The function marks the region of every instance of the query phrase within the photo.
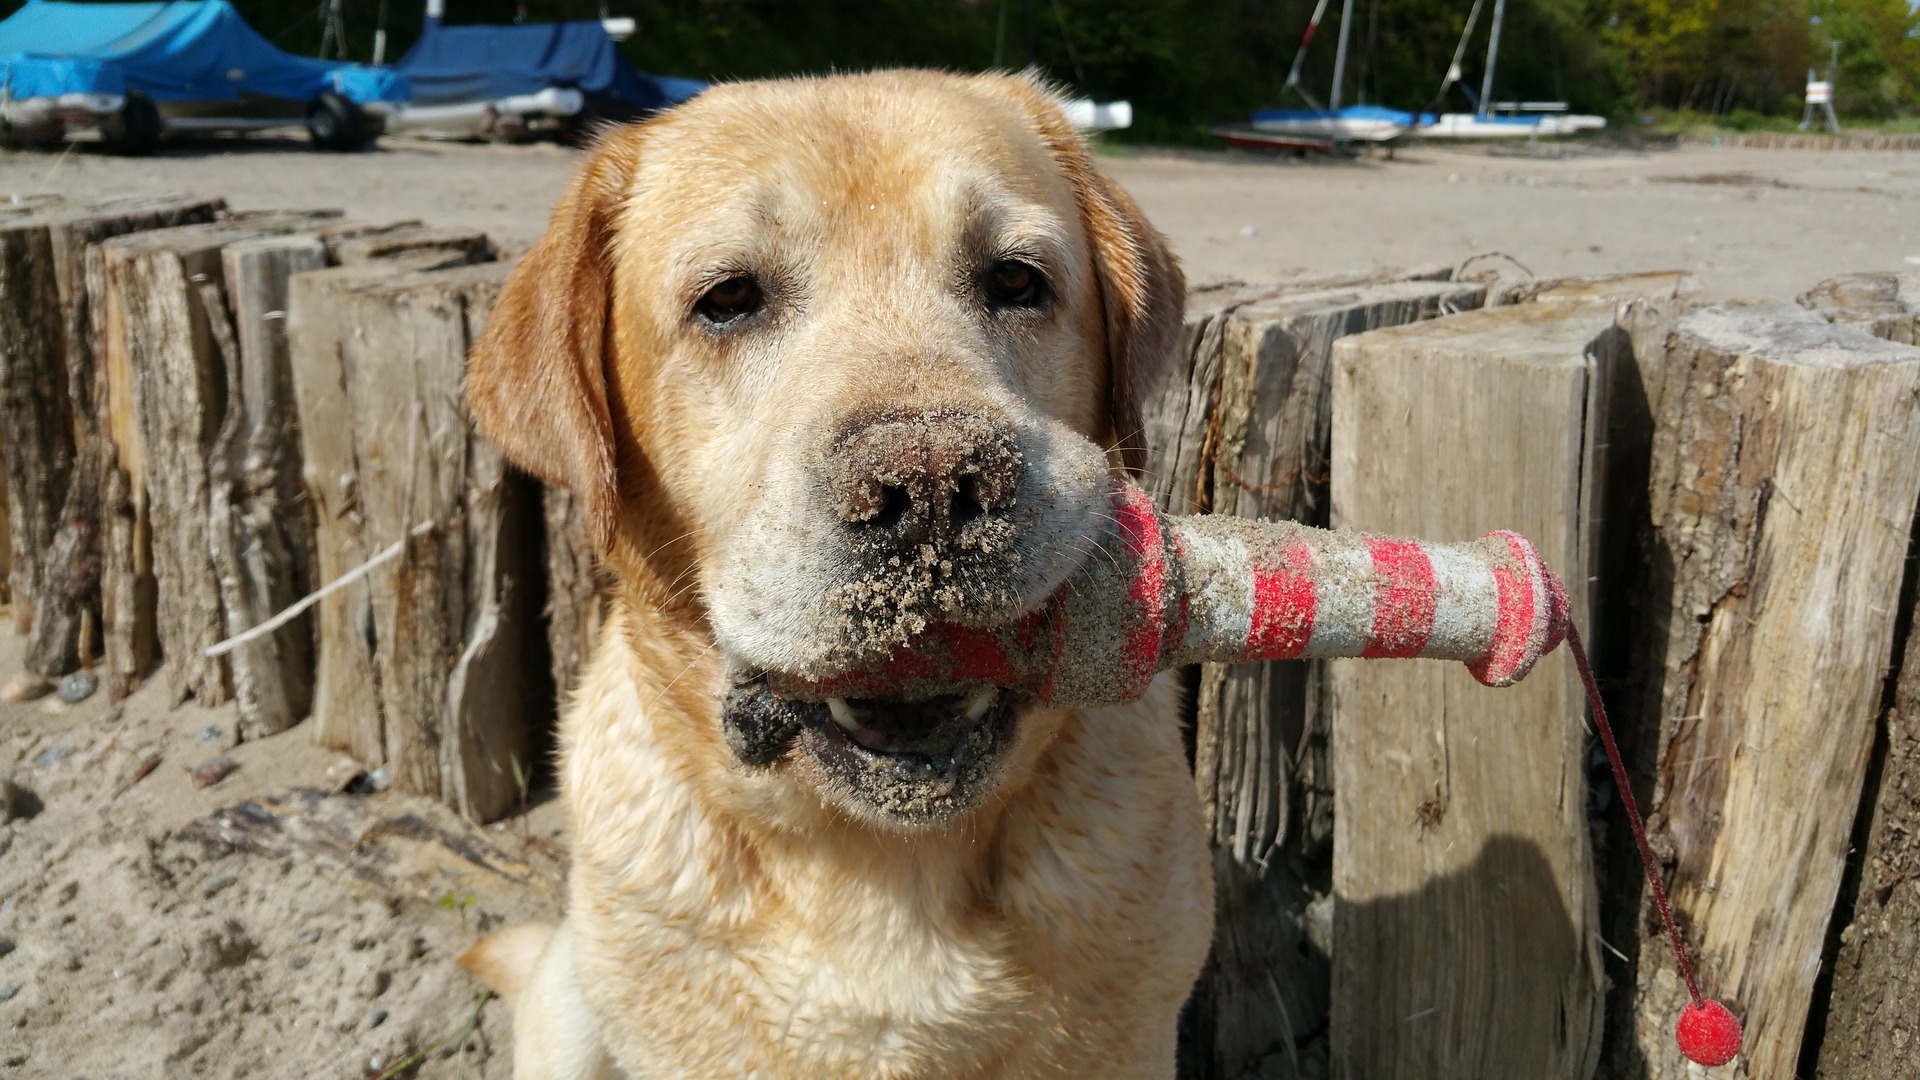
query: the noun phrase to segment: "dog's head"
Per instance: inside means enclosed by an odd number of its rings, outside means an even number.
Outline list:
[[[724,659],[722,726],[731,755],[757,783],[789,786],[873,821],[940,821],[987,798],[1024,745],[1021,704],[992,687],[966,686],[930,700],[793,702],[771,694],[765,672],[815,676],[882,657],[933,621],[1000,626],[1035,608],[1091,556],[1104,529],[1108,471],[1141,466],[1141,406],[1174,347],[1184,286],[1163,241],[1126,195],[1099,174],[1046,88],[1027,78],[900,73],[719,86],[653,121],[607,134],[556,209],[548,233],[512,273],[472,361],[468,394],[478,423],[516,462],[583,497],[599,545],[634,606],[652,617],[700,624]]]

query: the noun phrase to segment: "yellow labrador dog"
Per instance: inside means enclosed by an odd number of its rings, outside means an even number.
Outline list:
[[[613,613],[561,727],[560,776],[574,852],[564,924],[509,929],[477,945],[462,961],[513,1003],[517,1078],[1171,1078],[1177,1015],[1209,948],[1213,898],[1199,812],[1166,681],[1136,705],[1095,711],[1044,710],[987,686],[922,701],[783,701],[764,675],[807,671],[907,639],[931,618],[996,626],[1034,608],[1090,556],[1102,534],[1108,471],[1138,468],[1141,399],[1176,344],[1184,285],[1163,241],[1128,197],[1097,171],[1050,91],[1029,78],[892,73],[718,86],[653,121],[608,133],[556,209],[547,234],[514,271],[472,360],[468,395],[481,426],[516,462],[583,495],[614,587]]]

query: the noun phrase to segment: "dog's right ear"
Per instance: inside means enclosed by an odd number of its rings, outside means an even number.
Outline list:
[[[470,353],[466,384],[467,404],[481,432],[500,446],[506,457],[548,483],[569,487],[583,500],[596,549],[609,551],[618,525],[619,503],[614,440],[604,367],[611,290],[608,240],[634,162],[636,137],[628,128],[608,133],[557,204],[544,237],[519,261],[503,287],[484,331]]]

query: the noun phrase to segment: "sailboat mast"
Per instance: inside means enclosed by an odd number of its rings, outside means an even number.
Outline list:
[[[1341,106],[1346,64],[1354,4],[1354,0],[1343,0],[1341,23],[1332,84],[1329,100],[1329,110],[1338,110]]]
[[[1478,108],[1479,115],[1485,118],[1490,112],[1498,52],[1501,38],[1506,0],[1496,0],[1490,36],[1487,58]]]

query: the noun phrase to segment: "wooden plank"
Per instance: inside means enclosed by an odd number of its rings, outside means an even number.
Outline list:
[[[1332,789],[1324,709],[1309,709],[1309,687],[1318,683],[1317,665],[1287,664],[1204,665],[1197,697],[1195,768],[1200,794],[1212,822],[1216,865],[1216,940],[1205,993],[1213,1014],[1212,1075],[1235,1078],[1262,1067],[1275,1078],[1318,1075],[1310,1062],[1325,1054],[1330,942],[1316,930],[1312,913],[1330,888]],[[1330,368],[1334,342],[1343,336],[1478,307],[1486,290],[1478,285],[1415,280],[1283,293],[1238,305],[1223,322],[1215,444],[1210,468],[1213,512],[1255,519],[1288,519],[1324,526],[1328,519]]]
[[[103,430],[111,452],[104,483],[101,576],[103,663],[109,697],[116,702],[134,693],[158,658],[155,586],[151,571],[151,550],[142,489],[136,488],[136,477],[144,478],[144,455],[133,411],[125,312],[119,292],[109,287],[106,251],[97,245],[88,248],[85,257],[87,292],[93,299],[90,319],[104,407]]]
[[[315,235],[296,234],[241,241],[222,249],[223,274],[230,290],[234,335],[228,366],[226,416],[209,458],[210,534],[224,617],[230,634],[258,626],[311,590],[311,537],[300,489],[300,467],[286,333],[287,283],[292,274],[325,267],[326,248]],[[283,730],[309,714],[313,676],[312,623],[304,614],[270,635],[242,645],[230,654],[242,738],[255,738]]]
[[[1648,297],[1684,297],[1696,291],[1691,275],[1678,269],[1584,276],[1531,278],[1504,286],[1494,291],[1488,306],[1530,302],[1610,300],[1623,301]]]
[[[45,228],[14,223],[0,228],[0,443],[4,444],[10,499],[11,586],[15,631],[27,635],[34,625],[44,554],[51,548],[74,464],[73,424],[59,334],[61,323],[50,238]]]
[[[338,363],[352,456],[358,543],[371,552],[398,545],[399,554],[369,574],[364,599],[372,629],[369,668],[377,674],[373,701],[381,737],[378,759],[389,767],[396,789],[440,798],[475,820],[490,820],[518,804],[517,769],[530,769],[540,706],[530,688],[547,674],[529,670],[526,657],[540,652],[536,562],[541,524],[536,489],[473,431],[463,403],[465,355],[508,271],[504,265],[482,265],[371,280],[333,294],[333,310],[352,332],[339,338]]]
[[[470,262],[491,261],[495,252],[485,233],[466,229],[412,225],[376,229],[359,235],[328,240],[332,260],[342,265],[355,265],[421,251],[451,251],[463,253]]]
[[[1857,850],[1848,862],[1858,878],[1842,886],[1854,896],[1851,909],[1837,913],[1842,924],[1819,1045],[1816,1076],[1852,1080],[1901,1080],[1912,1073],[1914,1048],[1920,1045],[1920,636],[1912,633],[1920,599],[1907,614],[1905,647],[1899,651],[1893,703],[1886,713],[1855,832]],[[1833,322],[1856,326],[1885,339],[1907,344],[1920,342],[1920,275],[1864,274],[1831,279],[1800,297],[1800,303]],[[1911,580],[1901,594],[1913,596]]]
[[[8,492],[6,478],[4,444],[0,441],[0,602],[11,606],[11,527],[8,509]]]
[[[1909,345],[1920,344],[1920,274],[1882,272],[1841,275],[1823,282],[1798,298],[1800,304],[1829,321],[1858,327],[1877,337]]]
[[[1275,282],[1254,283],[1224,281],[1191,288],[1185,300],[1185,327],[1175,358],[1141,412],[1149,456],[1143,486],[1162,512],[1189,513],[1209,509],[1211,497],[1211,462],[1222,337],[1226,318],[1243,306],[1285,295],[1296,295],[1405,281],[1444,281],[1450,278],[1451,269],[1443,264],[1410,268],[1390,267],[1363,271],[1299,276]]]
[[[384,757],[400,790],[442,797],[439,743],[449,669],[443,658],[461,655],[460,636],[466,624],[466,545],[457,541],[456,515],[464,508],[470,471],[468,429],[462,412],[460,390],[466,344],[464,295],[441,284],[421,285],[411,276],[366,287],[345,297],[339,311],[354,333],[342,340],[342,367],[350,410],[364,543],[375,551],[397,542],[407,545],[400,557],[370,577],[378,696],[385,723]]]
[[[211,555],[208,460],[226,408],[225,374],[214,336],[213,319],[220,318],[222,332],[232,333],[224,310],[209,311],[208,299],[225,296],[221,248],[238,240],[289,232],[312,223],[308,215],[253,215],[242,221],[159,229],[115,238],[103,244],[105,282],[123,326],[122,370],[109,372],[109,413],[121,417],[114,438],[138,440],[129,485],[136,520],[144,515],[156,605],[153,620],[173,702],[192,697],[204,705],[222,704],[232,696],[226,661],[204,656],[204,650],[226,636],[226,624]],[[138,564],[136,557],[110,560],[113,564]],[[197,288],[203,282],[216,287],[212,294]]]
[[[563,703],[572,692],[598,638],[605,611],[606,595],[599,573],[583,500],[568,489],[542,485],[542,506],[546,532],[546,599],[545,616],[553,685]]]
[[[1228,310],[1188,312],[1176,354],[1176,363],[1164,390],[1152,397],[1141,413],[1149,453],[1143,486],[1162,513],[1185,514],[1207,511],[1210,501],[1210,471],[1206,468],[1212,445],[1222,336]]]
[[[1346,336],[1475,309],[1484,297],[1485,287],[1471,283],[1409,281],[1289,294],[1240,306],[1230,315],[1223,333],[1218,447],[1213,464],[1214,512],[1253,519],[1285,518],[1323,526],[1329,518],[1326,500],[1331,406],[1329,373],[1334,341]]]
[[[94,294],[87,288],[86,251],[95,244],[126,233],[212,221],[224,208],[224,200],[184,196],[110,200],[96,205],[63,207],[31,219],[48,230],[54,280],[61,312],[60,345],[74,432],[74,465],[52,545],[44,551],[36,620],[27,644],[27,667],[51,677],[93,659],[101,619],[102,546],[106,529],[103,505],[114,452],[105,432],[105,389],[96,357]]]
[[[288,282],[287,328],[291,382],[300,438],[302,483],[314,528],[314,584],[329,583],[362,563],[378,549],[366,542],[342,345],[359,330],[346,322],[342,306],[353,292],[400,274],[464,264],[467,256],[458,251],[418,253],[395,259],[295,274]],[[314,741],[375,765],[385,761],[385,739],[376,691],[369,636],[373,631],[370,585],[363,580],[324,597],[314,608],[316,659],[312,707]]]
[[[311,235],[320,240],[326,249],[329,265],[341,264],[339,246],[344,242],[358,238],[419,227],[422,223],[417,219],[404,219],[397,221],[380,223],[346,220],[322,224],[311,230]]]
[[[537,757],[558,711],[552,682],[528,662],[543,646],[541,620],[544,599],[532,585],[538,578],[543,524],[541,484],[508,465],[502,453],[474,429],[464,409],[465,359],[471,343],[479,338],[511,266],[499,264],[452,272],[468,280],[448,284],[464,292],[467,341],[456,358],[462,418],[468,425],[469,486],[464,509],[468,567],[466,605],[470,613],[458,664],[451,673],[442,723],[441,766],[444,800],[472,821],[491,821],[525,805],[521,781],[538,775]],[[582,609],[576,617],[582,621],[595,616]]]
[[[1864,842],[1848,861],[1858,869],[1853,909],[1841,914],[1844,924],[1832,970],[1831,991],[1819,1040],[1816,1076],[1825,1080],[1909,1080],[1914,1071],[1916,1046],[1920,1046],[1920,636],[1909,630],[1899,668],[1892,707],[1886,713],[1881,755],[1869,780]],[[1920,610],[1909,608],[1908,627]]]
[[[1587,1077],[1598,1063],[1603,977],[1596,941],[1596,890],[1586,836],[1584,699],[1564,652],[1545,658],[1523,685],[1499,691],[1481,688],[1461,665],[1408,661],[1340,661],[1330,665],[1335,773],[1332,1052],[1334,1075]],[[1611,303],[1510,306],[1346,338],[1334,347],[1332,517],[1335,526],[1463,541],[1502,528],[1520,531],[1575,587],[1590,575],[1590,522],[1597,511],[1596,444],[1605,428],[1607,369],[1630,355]],[[1573,598],[1584,623],[1588,596],[1579,589]]]
[[[1668,340],[1652,449],[1650,616],[1638,635],[1650,645],[1648,686],[1657,696],[1657,758],[1649,808],[1649,834],[1665,865],[1676,914],[1698,948],[1704,992],[1727,1001],[1747,1024],[1747,1051],[1732,1076],[1794,1076],[1863,789],[1895,626],[1898,595],[1920,483],[1920,349],[1888,343],[1788,304],[1728,304],[1684,315]],[[1685,1075],[1670,1030],[1686,994],[1655,923],[1642,914],[1634,1023],[1621,1026],[1617,1055],[1651,1075]]]

